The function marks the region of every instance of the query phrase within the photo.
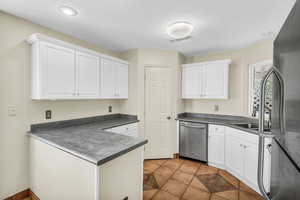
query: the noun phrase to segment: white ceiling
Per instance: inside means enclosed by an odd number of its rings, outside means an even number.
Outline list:
[[[271,32],[277,33],[284,21],[293,5],[296,0],[0,0],[0,10],[19,16],[34,22],[73,36],[118,52],[134,48],[154,48],[179,51],[187,55],[202,54],[215,51],[219,51],[240,48],[260,40],[265,39],[264,33]],[[165,31],[167,25],[178,20],[188,21],[194,25],[195,29],[190,40],[173,43],[169,41]],[[58,12],[57,7],[60,5],[70,5],[78,10],[79,15],[75,17],[67,17]]]

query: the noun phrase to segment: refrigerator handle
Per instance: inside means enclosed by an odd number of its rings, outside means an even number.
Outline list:
[[[267,81],[272,74],[274,74],[277,79],[279,83],[280,89],[280,105],[279,103],[280,109],[279,107],[280,128],[281,134],[284,134],[285,130],[285,125],[284,98],[285,97],[284,90],[285,85],[284,84],[284,78],[278,69],[274,66],[271,67],[271,68],[264,77],[261,83],[260,90],[260,102],[259,123],[259,142],[258,163],[258,167],[257,178],[259,188],[261,193],[267,200],[271,200],[265,189],[263,181],[264,174],[263,176],[264,166],[264,150],[265,138],[268,137],[274,137],[274,135],[270,134],[264,133],[264,125],[265,99],[265,90],[267,82]]]

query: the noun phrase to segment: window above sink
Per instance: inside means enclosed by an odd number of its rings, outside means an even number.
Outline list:
[[[249,107],[248,111],[249,115],[253,117],[258,118],[258,116],[260,105],[260,99],[259,101],[260,95],[260,85],[263,78],[271,67],[272,65],[272,60],[266,60],[264,61],[249,65],[249,103]],[[265,113],[267,114],[266,119],[270,119],[271,112],[272,108],[272,78],[270,78],[267,83],[266,90],[266,106],[265,104],[266,109]]]

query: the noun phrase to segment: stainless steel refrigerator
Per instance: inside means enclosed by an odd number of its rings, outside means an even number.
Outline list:
[[[274,42],[274,56],[273,61],[274,67],[269,74],[269,78],[273,78],[273,93],[272,116],[272,134],[264,133],[262,128],[260,128],[260,141],[261,143],[264,137],[272,137],[272,148],[271,157],[272,161],[271,170],[271,185],[270,194],[263,189],[261,174],[262,176],[261,168],[263,156],[263,144],[260,143],[259,162],[258,182],[261,191],[264,195],[266,199],[279,200],[300,200],[300,3],[298,0],[294,6]],[[260,127],[264,126],[263,117],[263,111],[261,114]],[[262,83],[261,92],[262,94],[261,101],[263,101],[264,85]]]

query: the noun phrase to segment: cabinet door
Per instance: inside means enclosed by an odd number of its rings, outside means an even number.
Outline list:
[[[115,67],[116,63],[113,61],[106,59],[102,59],[101,64],[101,97],[104,98],[115,98]]]
[[[77,95],[81,97],[98,97],[99,95],[99,58],[96,56],[80,52],[77,52]]]
[[[43,98],[74,98],[75,94],[75,72],[76,68],[75,63],[75,51],[71,49],[58,46],[44,42],[41,42],[41,50],[42,76],[40,77],[42,81],[42,94]]]
[[[208,162],[214,165],[219,166],[222,168],[224,165],[224,149],[225,151],[224,144],[224,133],[209,133],[208,140]]]
[[[243,143],[245,144],[244,147],[245,152],[244,155],[244,178],[247,183],[251,184],[251,186],[256,187],[257,185],[257,176],[258,158],[258,146],[257,144],[247,143]]]
[[[116,93],[115,94],[116,98],[128,98],[128,64],[116,63],[115,68],[116,66],[115,72],[116,78],[115,76],[116,85],[115,83],[116,88],[115,89]]]
[[[225,149],[226,155],[225,159],[226,163],[226,166],[229,171],[235,175],[240,178],[243,177],[244,157],[244,149],[242,146],[243,141],[240,139],[236,137],[230,135],[226,135]]]
[[[196,66],[198,67],[184,67],[182,71],[182,98],[200,98],[202,93],[202,71],[203,71],[201,66]]]
[[[218,99],[224,99],[228,98],[228,65],[220,64],[208,64],[210,65],[206,65],[203,69],[203,94],[205,98]]]

